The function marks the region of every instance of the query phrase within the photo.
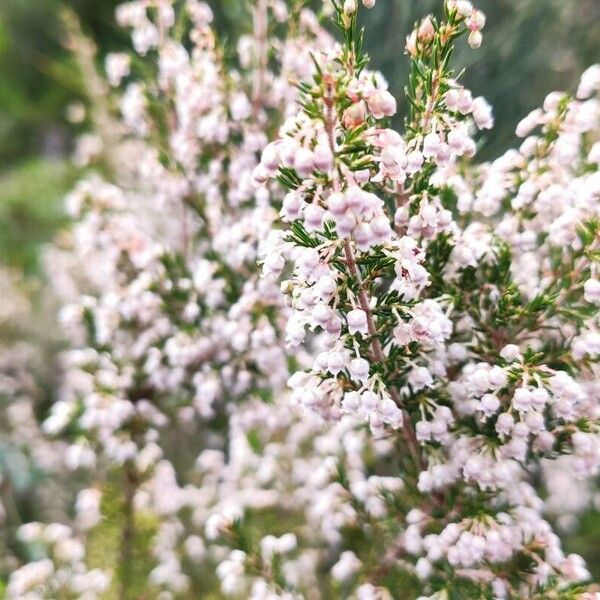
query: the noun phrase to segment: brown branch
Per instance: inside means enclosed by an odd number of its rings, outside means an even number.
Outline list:
[[[360,273],[358,269],[350,241],[347,237],[344,241],[344,250],[348,267],[352,275],[358,281],[359,287],[358,297],[360,306],[366,315],[368,331],[371,339],[372,352],[376,361],[383,364],[386,359],[381,343],[378,337],[369,302]],[[403,418],[403,425],[402,430],[410,453],[420,471],[425,470],[426,466],[420,451],[419,445],[413,425],[409,414],[403,406],[398,390],[393,386],[388,386],[390,395],[397,406],[402,410]]]
[[[118,569],[120,576],[118,596],[119,600],[128,600],[132,576],[135,535],[136,535],[135,526],[134,499],[138,484],[138,480],[133,465],[128,463],[124,470],[123,477],[123,490],[124,494],[123,515],[124,520],[121,535],[121,546]]]

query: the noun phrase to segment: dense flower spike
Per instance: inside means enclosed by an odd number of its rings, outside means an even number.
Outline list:
[[[398,549],[413,566],[426,592],[449,593],[448,568],[482,597],[515,598],[554,594],[588,575],[579,558],[565,555],[541,514],[542,503],[522,476],[519,465],[559,453],[573,453],[573,467],[586,477],[598,470],[597,350],[594,276],[598,235],[597,167],[586,134],[598,127],[600,114],[594,91],[582,83],[578,102],[555,92],[517,127],[520,136],[542,125],[542,136],[529,138],[521,148],[490,165],[467,170],[465,159],[475,153],[474,131],[492,127],[491,107],[481,98],[476,98],[453,77],[449,61],[454,39],[467,31],[469,46],[479,48],[485,16],[468,2],[446,2],[444,22],[426,16],[406,42],[413,67],[407,93],[411,108],[403,136],[380,122],[397,108],[379,75],[366,71],[354,10],[338,7],[338,22],[346,43],[335,56],[317,56],[318,72],[304,87],[300,113],[281,129],[281,139],[271,147],[279,151],[278,180],[290,190],[280,216],[291,225],[288,235],[274,234],[263,260],[268,274],[272,256],[285,256],[294,264],[292,277],[281,285],[294,312],[288,323],[288,343],[295,345],[305,341],[305,329],[323,331],[313,369],[290,378],[295,400],[332,420],[348,413],[368,422],[373,435],[401,437],[411,465],[403,467],[403,483],[421,496],[421,508],[397,534]],[[334,157],[324,169],[303,158],[325,143]],[[526,562],[514,572],[506,568],[518,557]],[[449,496],[455,509],[442,510]],[[366,598],[379,592],[360,588]],[[392,560],[389,569],[403,568]]]
[[[61,387],[50,409],[38,409],[25,346],[0,349],[0,399],[7,407],[6,440],[38,468],[85,483],[42,523],[17,524],[2,503],[0,517],[12,528],[1,544],[6,547],[7,597],[33,600],[64,598],[172,599],[211,596],[271,600],[276,598],[594,600],[584,560],[564,550],[546,515],[559,513],[558,526],[569,527],[592,496],[592,479],[600,470],[600,246],[600,67],[585,71],[575,97],[555,91],[516,127],[521,146],[486,164],[473,163],[479,136],[494,125],[491,106],[465,88],[450,62],[455,44],[481,45],[486,16],[467,0],[444,0],[442,18],[423,16],[405,42],[411,69],[405,98],[395,99],[381,74],[368,69],[359,22],[363,8],[385,11],[385,1],[336,0],[322,7],[342,34],[337,45],[314,12],[279,0],[258,0],[251,5],[251,30],[238,39],[235,53],[220,46],[209,5],[198,0],[134,0],[117,7],[116,22],[130,31],[134,53],[118,52],[105,57],[106,84],[93,70],[89,43],[71,39],[103,115],[97,131],[81,139],[75,157],[91,171],[65,201],[72,224],[47,251],[47,271],[61,303],[60,321],[69,338],[61,357]],[[569,502],[548,481],[580,479],[580,502]],[[111,539],[115,556],[98,558],[97,539]],[[0,306],[0,325],[12,320],[17,301]],[[399,107],[407,115],[401,133],[391,127]],[[0,470],[0,485],[12,475]]]

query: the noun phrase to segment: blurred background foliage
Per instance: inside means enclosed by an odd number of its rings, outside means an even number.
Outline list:
[[[74,59],[64,47],[59,12],[66,6],[78,13],[83,29],[100,47],[99,55],[126,47],[128,36],[117,28],[113,16],[118,0],[0,0],[0,263],[17,268],[31,278],[40,274],[39,251],[65,222],[61,208],[62,199],[80,173],[67,160],[78,131],[66,118],[66,108],[72,103],[84,100],[83,86]],[[497,127],[482,140],[481,155],[484,159],[496,156],[515,142],[514,129],[519,119],[541,103],[547,93],[555,89],[574,90],[580,73],[590,64],[600,61],[600,0],[477,0],[476,4],[488,15],[482,49],[474,53],[465,45],[457,48],[457,65],[468,68],[463,82],[477,95],[484,95],[494,107]],[[401,99],[408,66],[404,53],[405,37],[416,19],[439,10],[441,0],[378,0],[376,9],[363,16],[368,31],[366,43],[374,68],[383,71],[396,95]],[[590,511],[566,541],[567,549],[585,555],[597,581],[600,577],[600,512]],[[233,40],[249,26],[246,0],[210,0],[222,39]],[[118,524],[115,519],[100,530],[92,543],[93,562],[100,566],[118,551]],[[32,325],[41,341],[55,336],[47,311],[39,311]],[[47,402],[52,391],[51,377],[41,376]],[[141,573],[134,575],[144,581],[144,565],[140,565]],[[407,107],[399,100],[400,114]],[[144,527],[150,530],[153,524],[145,522]],[[44,289],[35,284],[30,289]]]

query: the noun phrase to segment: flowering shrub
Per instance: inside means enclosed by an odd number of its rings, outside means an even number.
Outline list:
[[[76,158],[98,168],[66,198],[73,224],[47,252],[48,275],[61,303],[60,321],[69,339],[61,358],[61,387],[42,425],[47,444],[63,458],[48,468],[76,473],[81,482],[70,523],[24,523],[15,536],[38,555],[11,571],[7,598],[197,598],[213,594],[258,600],[274,598],[594,599],[583,558],[565,553],[544,512],[541,464],[561,456],[560,467],[590,481],[600,470],[598,334],[600,208],[600,66],[585,71],[576,95],[554,92],[516,127],[523,143],[491,163],[475,163],[478,135],[493,126],[492,107],[462,85],[451,61],[455,43],[479,48],[486,16],[466,0],[444,0],[442,17],[425,16],[405,42],[412,70],[405,93],[410,112],[401,133],[390,127],[398,102],[379,73],[368,69],[356,0],[323,6],[322,16],[332,16],[340,37],[337,43],[310,9],[274,0],[258,0],[252,8],[252,32],[239,38],[235,57],[218,40],[207,3],[190,0],[176,10],[171,0],[133,0],[118,7],[117,22],[130,30],[134,52],[108,55],[105,82],[91,70],[93,47],[75,35],[70,42],[86,66],[99,129],[81,140]],[[113,561],[97,556],[97,540],[113,536]]]
[[[262,164],[290,191],[283,201],[281,219],[291,222],[289,233],[274,233],[265,262],[266,272],[273,273],[273,256],[287,255],[294,263],[293,277],[282,285],[295,312],[288,321],[287,338],[291,345],[302,343],[306,329],[323,330],[322,347],[311,370],[297,372],[290,380],[295,400],[335,420],[345,413],[367,421],[374,436],[398,429],[399,451],[407,463],[403,484],[423,499],[406,515],[406,526],[399,529],[397,557],[410,561],[422,581],[453,576],[469,580],[484,598],[490,587],[496,597],[548,597],[561,582],[583,580],[587,574],[578,556],[563,557],[557,539],[539,513],[543,505],[519,468],[543,456],[573,453],[572,468],[589,477],[598,471],[597,411],[593,340],[598,226],[598,146],[591,143],[590,134],[598,124],[598,68],[592,67],[584,76],[575,101],[565,94],[553,93],[516,128],[522,138],[541,125],[541,132],[493,163],[467,170],[462,161],[475,153],[474,130],[492,127],[491,108],[454,80],[449,60],[454,39],[467,30],[469,46],[479,47],[485,18],[468,3],[446,3],[444,22],[425,17],[406,42],[413,69],[406,96],[412,107],[403,137],[380,122],[395,113],[396,103],[375,75],[367,72],[355,23],[356,6],[351,1],[338,9],[338,22],[346,41],[333,60],[323,60],[312,83],[302,88],[301,112],[282,128],[281,137],[263,152]],[[498,567],[518,558],[517,572],[499,577]]]

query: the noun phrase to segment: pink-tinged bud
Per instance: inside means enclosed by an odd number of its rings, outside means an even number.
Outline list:
[[[376,119],[380,119],[386,116],[392,116],[396,113],[397,107],[396,99],[388,91],[382,90],[376,90],[370,94],[367,100],[368,106],[371,112]]]
[[[332,310],[329,306],[321,302],[316,304],[311,312],[311,316],[315,323],[321,327],[325,327],[328,321],[332,318],[333,314]]]
[[[349,187],[346,193],[346,202],[348,206],[356,212],[361,212],[365,204],[365,199],[366,193],[359,187],[355,185]]]
[[[358,248],[362,251],[366,251],[372,246],[374,241],[373,237],[373,233],[369,223],[361,222],[356,227],[353,232],[353,236]]]
[[[342,323],[340,318],[334,315],[327,323],[325,328],[328,334],[334,337],[338,337],[341,333],[342,327]]]
[[[460,90],[453,88],[446,92],[444,97],[446,105],[449,111],[454,111],[458,110],[459,103],[460,99]]]
[[[494,121],[493,117],[492,108],[484,98],[480,96],[474,99],[472,107],[472,114],[476,124],[479,129],[492,129]]]
[[[462,151],[463,155],[468,157],[472,157],[475,155],[476,151],[476,144],[474,140],[470,138],[466,138],[463,145]]]
[[[577,91],[577,99],[585,99],[590,97],[595,91],[600,89],[600,64],[596,64],[591,66],[582,74]]]
[[[447,137],[448,143],[451,149],[456,152],[460,152],[464,146],[464,142],[467,132],[463,129],[465,128],[457,127],[449,132]]]
[[[433,39],[435,32],[431,16],[428,16],[423,19],[420,25],[418,30],[417,37],[418,41],[422,43],[428,43]]]
[[[281,273],[285,264],[284,258],[280,255],[272,254],[268,254],[265,259],[264,264],[265,269],[270,275],[277,276]]]
[[[553,91],[548,94],[545,98],[543,104],[543,109],[547,112],[555,111],[559,107],[560,103],[563,99],[565,97],[564,93]]]
[[[541,109],[537,108],[532,111],[517,124],[516,131],[516,135],[519,137],[524,137],[528,135],[534,128],[541,124],[543,113]]]
[[[331,276],[322,276],[318,281],[316,285],[318,292],[319,297],[329,300],[335,295],[337,291],[337,287],[336,280]]]
[[[346,362],[345,358],[342,353],[333,351],[329,353],[328,362],[328,369],[332,374],[336,375],[346,366]]]
[[[325,172],[329,172],[333,168],[334,162],[334,157],[330,149],[327,145],[318,145],[314,150],[314,164],[315,168],[319,171]]]
[[[356,4],[355,0],[345,0],[343,7],[344,13],[349,16],[354,14],[356,11]]]
[[[311,204],[306,207],[304,217],[305,215],[305,225],[308,231],[312,231],[321,229],[323,224],[323,220],[325,212],[321,207],[315,204]]]
[[[584,299],[588,302],[593,304],[600,305],[600,280],[593,278],[589,278],[584,284]]]
[[[362,169],[354,172],[354,176],[357,183],[358,184],[363,185],[361,184],[366,184],[370,179],[371,174],[370,173],[369,169]]]
[[[106,56],[105,67],[106,73],[109,84],[113,87],[119,86],[123,78],[129,74],[130,70],[130,56],[124,53],[111,53]]]
[[[461,114],[466,115],[472,111],[473,100],[471,92],[468,90],[463,88],[459,93],[458,105],[457,108]]]
[[[367,112],[366,106],[364,101],[360,101],[347,108],[343,115],[343,124],[346,129],[352,129],[361,125],[365,121]]]
[[[371,227],[372,233],[376,236],[378,241],[382,242],[388,239],[391,233],[391,226],[389,220],[386,215],[381,215],[371,221]]]
[[[459,15],[463,17],[469,17],[473,11],[473,7],[470,1],[466,0],[456,0],[455,6]]]
[[[344,238],[349,236],[352,232],[356,224],[356,219],[352,213],[353,212],[348,211],[335,219],[337,233],[340,238]]]
[[[354,379],[364,382],[368,379],[369,375],[369,363],[365,359],[361,358],[354,358],[350,363],[349,369],[351,374]]]
[[[333,192],[329,197],[327,201],[327,206],[329,211],[335,216],[342,215],[346,211],[347,207],[347,203],[344,194],[337,192]]]
[[[477,30],[478,31],[473,31],[469,34],[468,39],[468,43],[471,48],[476,49],[480,48],[480,47],[482,43],[482,36],[481,32]]]
[[[379,396],[374,392],[370,390],[367,390],[362,393],[361,398],[361,403],[363,408],[369,411],[376,409],[379,402]]]
[[[423,144],[423,157],[429,158],[436,155],[440,148],[441,142],[439,135],[435,132],[431,132],[425,136]]]
[[[344,399],[342,401],[342,406],[345,411],[350,413],[355,411],[359,408],[361,401],[361,397],[358,392],[352,391],[354,392],[348,392],[344,395]]]
[[[368,333],[367,315],[362,309],[356,309],[351,311],[347,314],[348,330],[351,335],[358,333],[365,335]]]
[[[365,8],[370,9],[374,7],[376,3],[376,0],[362,0],[362,3]]]
[[[268,181],[270,177],[269,171],[261,164],[260,164],[255,167],[252,173],[252,178],[254,185],[258,186],[262,185]]]
[[[482,11],[474,9],[470,17],[466,21],[467,27],[472,31],[478,31],[482,29],[485,25],[486,19],[485,15]]]
[[[280,163],[280,159],[278,149],[276,143],[270,143],[264,148],[261,159],[261,164],[269,171],[273,172],[277,171]]]
[[[404,141],[401,135],[397,132],[393,130],[389,129],[384,129],[380,131],[377,137],[377,145],[381,147],[392,146],[400,146],[404,147]]]
[[[406,41],[405,50],[407,54],[414,57],[417,53],[417,31],[413,30],[409,36],[407,36]]]
[[[435,155],[435,159],[438,164],[442,166],[448,164],[450,160],[451,156],[450,148],[448,144],[442,142],[439,147]]]
[[[303,203],[301,197],[295,192],[289,192],[283,199],[282,207],[280,213],[284,221],[291,221],[299,217]]]
[[[279,155],[283,166],[288,167],[293,167],[296,154],[299,149],[299,144],[294,140],[290,138],[283,140],[279,148]]]
[[[404,205],[405,206],[398,207],[395,212],[394,217],[394,224],[397,226],[405,226],[408,221],[409,217],[409,213],[408,206]]]
[[[294,167],[300,176],[305,178],[309,176],[313,171],[315,166],[314,161],[314,155],[312,151],[307,148],[300,148],[296,154],[294,161]]]
[[[423,154],[419,150],[415,150],[410,152],[407,156],[407,163],[406,170],[409,174],[413,174],[419,170],[423,164],[424,160]]]

